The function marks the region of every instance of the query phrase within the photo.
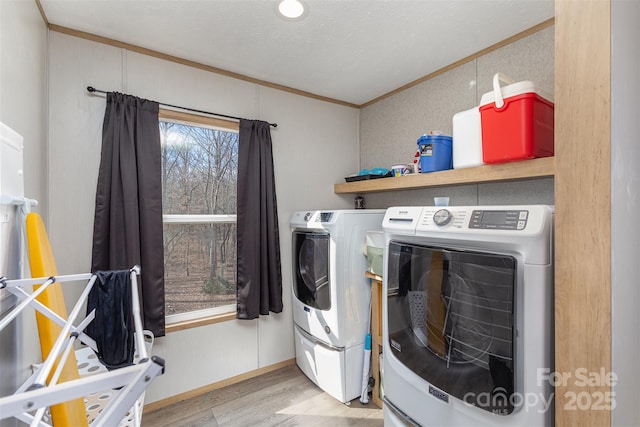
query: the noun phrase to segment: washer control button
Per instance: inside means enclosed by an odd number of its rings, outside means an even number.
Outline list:
[[[434,223],[439,226],[443,226],[447,224],[453,219],[453,215],[452,214],[449,210],[445,209],[441,209],[437,211],[436,211],[433,217]]]

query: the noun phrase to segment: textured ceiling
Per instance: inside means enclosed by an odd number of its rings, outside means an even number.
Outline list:
[[[102,36],[321,96],[359,105],[376,98],[553,17],[554,0],[303,0],[309,9],[303,20],[289,21],[276,15],[276,0],[39,0],[49,23]]]

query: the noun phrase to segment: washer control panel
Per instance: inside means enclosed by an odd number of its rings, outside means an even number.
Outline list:
[[[529,210],[473,210],[471,216],[469,224],[469,228],[474,229],[523,230],[526,226],[529,214]]]
[[[303,217],[305,222],[323,223],[327,223],[332,221],[334,217],[334,212],[306,212]]]
[[[475,234],[483,237],[478,240],[494,236],[500,239],[507,239],[511,236],[537,236],[543,232],[547,232],[553,221],[553,206],[543,205],[483,205],[479,206],[401,206],[388,208],[383,221],[383,230],[387,233],[444,238],[452,238],[461,234]]]
[[[432,206],[424,208],[417,227],[422,230],[431,229],[458,229],[466,228],[466,220],[469,216],[469,210],[464,208],[456,207],[430,207]]]

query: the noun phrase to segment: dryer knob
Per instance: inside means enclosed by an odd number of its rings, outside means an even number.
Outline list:
[[[443,226],[449,223],[453,217],[452,213],[449,210],[445,209],[441,209],[437,211],[436,211],[433,217],[434,223],[439,226]]]
[[[307,212],[304,217],[305,222],[306,221],[310,221],[309,220],[312,214],[311,212]]]

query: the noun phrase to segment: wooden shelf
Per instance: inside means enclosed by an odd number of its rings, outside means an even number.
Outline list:
[[[379,192],[405,190],[451,185],[475,184],[480,183],[523,180],[536,178],[553,177],[555,173],[555,157],[549,157],[523,161],[450,170],[421,174],[416,174],[400,177],[383,178],[345,183],[334,184],[334,193],[338,194]]]

